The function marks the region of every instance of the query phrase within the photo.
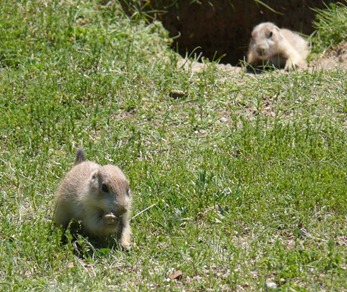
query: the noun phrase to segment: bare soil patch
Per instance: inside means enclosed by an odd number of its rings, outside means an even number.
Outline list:
[[[310,67],[316,69],[323,70],[321,69],[327,70],[331,70],[340,68],[343,69],[347,69],[347,42],[343,42],[336,47],[328,50],[322,54],[322,55],[310,62],[309,68]]]

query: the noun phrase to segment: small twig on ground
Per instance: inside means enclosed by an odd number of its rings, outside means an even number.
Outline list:
[[[143,213],[152,208],[157,204],[152,204],[152,205],[146,208],[135,215],[129,220],[132,220]]]
[[[300,231],[302,234],[304,236],[317,241],[327,242],[328,240],[323,239],[321,238],[315,237],[308,232],[307,231],[305,228],[301,228]]]
[[[86,263],[82,260],[77,257],[76,258],[78,262],[86,272],[90,275],[92,274],[95,278],[96,274],[93,264],[92,266],[92,264],[88,264]]]

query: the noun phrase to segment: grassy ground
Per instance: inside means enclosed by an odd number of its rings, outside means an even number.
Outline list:
[[[14,2],[0,1],[0,104],[1,108],[0,191],[0,290],[85,291],[208,290],[264,290],[267,282],[275,283],[279,289],[294,291],[347,290],[347,201],[346,197],[347,143],[346,70],[282,73],[277,71],[260,75],[244,74],[231,75],[220,71],[212,64],[203,72],[194,74],[176,67],[178,57],[168,49],[169,39],[158,22],[147,26],[141,21],[132,22],[123,15],[117,4],[103,6],[92,1],[20,1]],[[80,237],[77,244],[60,245],[61,232],[52,226],[53,196],[62,176],[71,167],[78,144],[84,148],[88,157],[102,164],[112,163],[121,167],[130,179],[134,200],[132,224],[134,248],[129,252],[106,248],[95,248],[86,238]],[[187,92],[185,97],[175,99],[169,96],[172,89]]]
[[[314,43],[313,52],[320,52],[335,46],[341,42],[347,40],[347,34],[346,30],[347,26],[347,20],[346,5],[347,1],[345,0],[345,4],[339,3],[332,3],[323,10],[315,10],[316,14],[316,18],[313,25],[316,29],[314,36]]]

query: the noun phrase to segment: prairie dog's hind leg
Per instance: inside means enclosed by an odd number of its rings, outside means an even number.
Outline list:
[[[54,224],[59,227],[63,227],[65,229],[67,228],[69,224],[73,217],[69,211],[65,203],[63,202],[58,202],[55,209],[54,216],[53,221],[54,219]]]

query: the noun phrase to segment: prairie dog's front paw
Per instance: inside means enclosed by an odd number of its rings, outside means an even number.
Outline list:
[[[123,250],[128,251],[131,249],[132,245],[130,242],[126,241],[122,241],[121,243],[120,241],[120,245]]]
[[[287,71],[289,71],[301,68],[305,68],[307,65],[306,61],[301,58],[288,58],[286,62],[284,70]]]
[[[289,58],[286,62],[284,70],[287,71],[291,71],[297,69],[299,67],[297,63],[294,62],[290,59]]]

